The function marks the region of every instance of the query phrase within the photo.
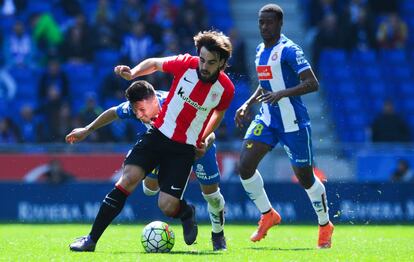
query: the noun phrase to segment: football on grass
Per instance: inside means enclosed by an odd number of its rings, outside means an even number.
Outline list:
[[[144,227],[141,238],[141,242],[146,252],[157,253],[163,253],[170,252],[173,247],[175,242],[175,238],[174,234],[172,230],[167,223],[160,221],[153,221]]]

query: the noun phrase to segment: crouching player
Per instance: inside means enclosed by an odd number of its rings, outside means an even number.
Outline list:
[[[168,92],[155,90],[151,84],[145,81],[135,81],[130,86],[125,93],[127,101],[117,106],[108,109],[100,115],[90,124],[87,127],[74,129],[71,133],[66,136],[66,141],[70,143],[79,142],[83,140],[94,131],[118,119],[136,119],[142,124],[148,127],[157,117],[160,111],[162,105],[168,95]],[[212,238],[213,250],[217,251],[222,250],[226,250],[226,243],[223,230],[224,222],[224,206],[225,202],[218,186],[220,178],[216,157],[216,152],[214,142],[214,133],[212,133],[203,144],[202,148],[197,149],[196,156],[200,157],[193,164],[193,169],[200,183],[203,197],[207,201],[209,214],[212,225]],[[144,193],[149,196],[156,195],[159,191],[157,175],[158,170],[156,168],[152,173],[147,176],[142,184]]]

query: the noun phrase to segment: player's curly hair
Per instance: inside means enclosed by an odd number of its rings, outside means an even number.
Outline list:
[[[283,11],[281,7],[279,5],[275,4],[265,4],[259,11],[259,15],[263,12],[271,12],[275,13],[277,18],[281,21],[283,21]]]
[[[125,96],[130,103],[136,103],[134,102],[145,100],[154,96],[155,95],[155,91],[153,86],[148,82],[143,80],[137,80],[139,81],[135,81],[126,89],[125,94]]]
[[[197,49],[197,53],[200,54],[201,47],[205,47],[208,51],[212,52],[216,52],[219,54],[220,58],[225,60],[224,64],[220,70],[224,70],[228,66],[227,61],[231,57],[232,51],[232,45],[228,36],[221,32],[213,30],[206,31],[200,32],[193,38],[195,45]]]

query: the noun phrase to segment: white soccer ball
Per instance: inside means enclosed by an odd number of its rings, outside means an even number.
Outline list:
[[[175,237],[174,233],[167,223],[160,221],[153,221],[144,227],[141,238],[141,242],[146,252],[157,253],[163,253],[170,252],[174,245],[175,241]]]

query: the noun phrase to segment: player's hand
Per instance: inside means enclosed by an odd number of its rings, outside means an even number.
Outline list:
[[[126,80],[128,80],[128,81],[133,79],[132,72],[130,67],[125,65],[119,65],[114,68],[115,75],[116,74],[120,76]]]
[[[272,104],[272,105],[277,103],[278,101],[284,97],[284,95],[283,91],[279,91],[277,92],[267,92],[262,94],[257,97],[257,101],[260,102]]]
[[[207,146],[205,142],[201,142],[200,147],[196,147],[195,150],[195,158],[196,160],[200,158],[205,154],[207,150]]]
[[[249,106],[245,103],[238,109],[237,109],[234,120],[235,120],[235,123],[238,128],[243,128],[244,124],[244,121],[248,120],[250,118],[249,111]]]
[[[73,130],[65,137],[66,142],[71,144],[82,141],[83,140],[89,135],[89,131],[85,128],[77,128]]]

